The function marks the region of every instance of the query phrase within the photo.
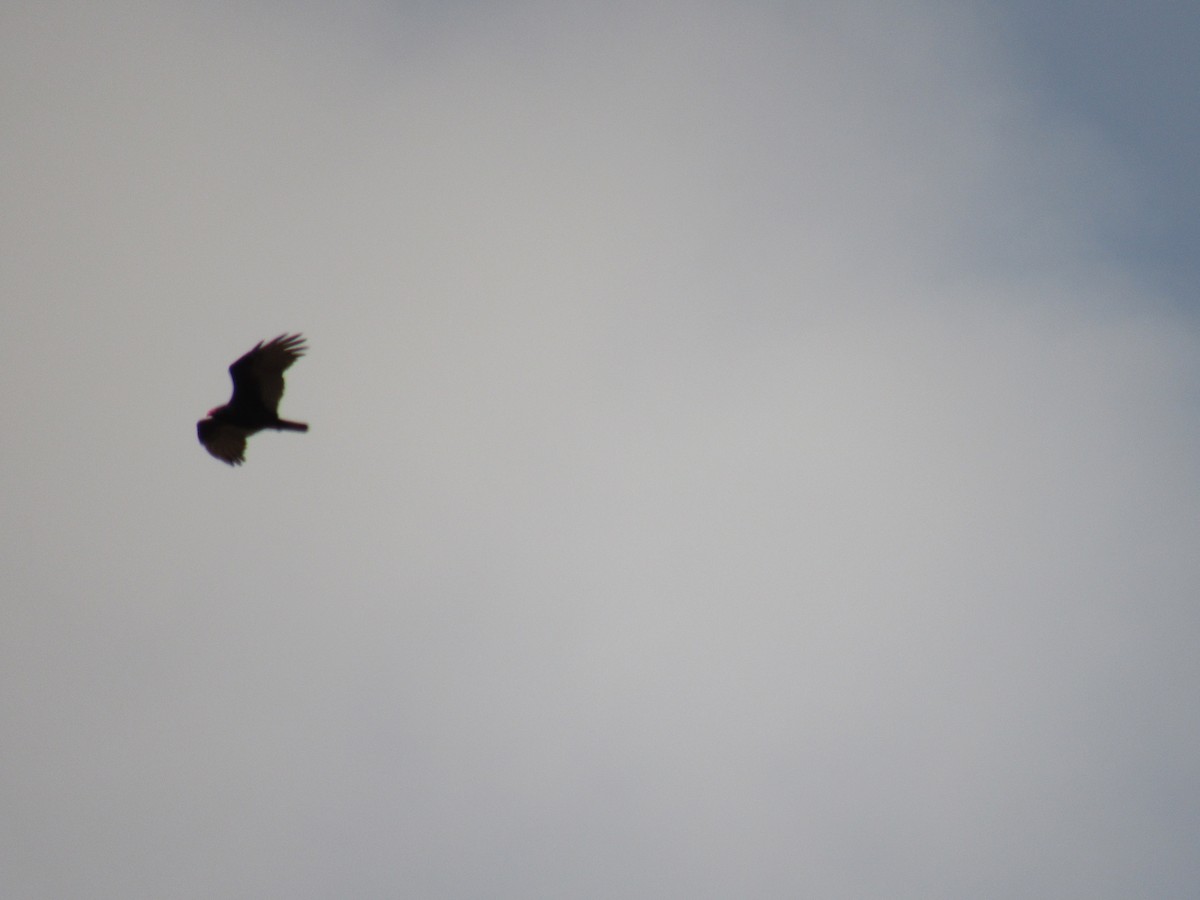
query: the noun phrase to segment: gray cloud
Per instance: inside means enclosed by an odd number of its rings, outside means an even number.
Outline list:
[[[660,6],[590,15],[523,5],[497,10],[359,4],[340,17],[261,6],[219,15],[130,3],[106,12],[66,4],[11,19],[4,105],[18,125],[3,149],[9,315],[4,341],[6,557],[0,672],[7,818],[0,868],[8,896],[1188,896],[1194,881],[1195,626],[1195,327],[1098,252],[1092,218],[1122,210],[1122,175],[1095,140],[1040,118],[977,22],[916,5],[905,12]],[[254,438],[243,470],[217,467],[194,442],[191,422],[228,392],[223,367],[256,339],[303,328],[313,352],[291,371],[285,405],[312,433]]]

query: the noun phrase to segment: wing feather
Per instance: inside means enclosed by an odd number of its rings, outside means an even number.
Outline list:
[[[230,405],[237,407],[264,407],[274,414],[284,392],[283,372],[307,351],[304,337],[299,334],[283,334],[267,343],[261,342],[231,365],[229,369],[234,388]]]
[[[212,456],[232,466],[243,464],[248,432],[244,429],[235,425],[209,418],[197,422],[197,433],[200,441]]]

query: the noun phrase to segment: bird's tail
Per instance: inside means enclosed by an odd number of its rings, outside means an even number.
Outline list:
[[[278,430],[291,430],[301,432],[305,432],[309,430],[309,426],[305,423],[296,422],[280,419],[272,426]]]

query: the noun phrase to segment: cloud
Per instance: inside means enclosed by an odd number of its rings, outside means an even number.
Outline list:
[[[1039,118],[977,20],[930,9],[625,6],[615,12],[355,4],[344,19],[265,6],[218,15],[129,4],[110,16],[63,4],[64,29],[18,19],[25,80],[6,94],[24,127],[6,152],[31,174],[5,186],[23,213],[5,228],[23,250],[4,278],[26,338],[5,337],[6,374],[27,387],[11,404],[31,437],[7,439],[15,597],[2,628],[8,795],[23,824],[5,851],[10,893],[501,896],[960,896],[1185,894],[1195,875],[1189,830],[1195,611],[1195,328],[1097,251],[1090,217],[1121,206],[1121,174],[1092,139]],[[302,328],[314,348],[289,374],[285,410],[313,424],[310,434],[256,437],[244,469],[230,474],[193,445],[190,421],[229,390],[222,368],[258,338]]]

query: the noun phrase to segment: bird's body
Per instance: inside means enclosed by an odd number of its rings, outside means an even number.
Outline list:
[[[283,372],[307,350],[302,336],[284,334],[266,343],[260,342],[228,368],[234,385],[233,395],[227,404],[210,410],[205,418],[196,423],[198,438],[212,456],[231,465],[239,465],[244,462],[245,444],[248,437],[264,429],[308,431],[308,424],[281,419],[276,411],[284,390]]]

